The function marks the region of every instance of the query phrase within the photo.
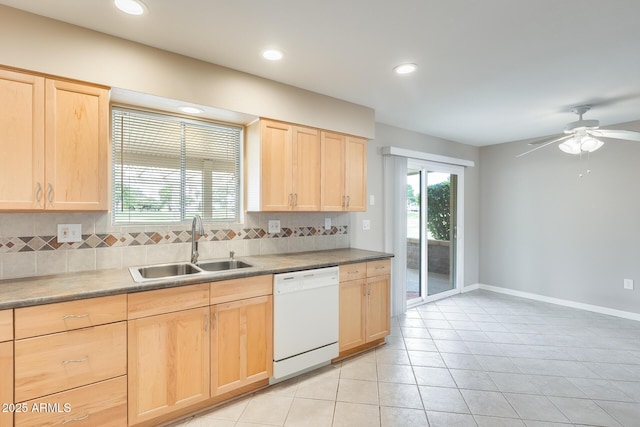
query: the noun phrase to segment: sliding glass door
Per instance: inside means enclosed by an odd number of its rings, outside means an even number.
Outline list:
[[[413,305],[451,295],[458,292],[458,226],[461,215],[459,208],[459,187],[463,168],[449,165],[419,161],[409,160],[407,171],[407,277],[406,296],[408,305]]]

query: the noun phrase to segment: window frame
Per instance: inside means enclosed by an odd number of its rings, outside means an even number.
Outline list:
[[[180,143],[180,168],[178,172],[180,176],[181,199],[180,204],[180,220],[154,221],[147,219],[136,221],[116,221],[115,197],[116,177],[115,171],[116,165],[116,147],[114,135],[114,110],[130,112],[158,117],[164,120],[175,122],[182,126],[183,123],[197,126],[210,125],[227,127],[236,129],[239,133],[237,165],[238,174],[237,179],[238,184],[237,199],[237,210],[234,221],[228,218],[218,220],[211,217],[201,216],[204,222],[220,224],[242,224],[244,220],[244,155],[246,131],[246,127],[242,124],[219,121],[206,118],[195,118],[176,113],[136,106],[115,103],[110,105],[110,141],[112,145],[110,152],[111,159],[110,172],[110,182],[111,186],[109,206],[109,212],[112,226],[169,226],[183,224],[191,220],[191,216],[186,215],[187,208],[183,191],[186,187],[185,179],[188,171],[187,164],[191,163],[186,157],[184,139]],[[200,169],[191,169],[198,172]],[[161,167],[163,165],[155,165]]]

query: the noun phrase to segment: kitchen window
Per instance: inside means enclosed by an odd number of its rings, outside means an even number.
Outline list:
[[[187,119],[180,117],[113,106],[112,110],[113,182],[112,212],[114,224],[126,224],[143,223],[152,224],[181,222],[199,214],[205,220],[229,222],[238,222],[240,209],[240,151],[243,129],[239,126]]]

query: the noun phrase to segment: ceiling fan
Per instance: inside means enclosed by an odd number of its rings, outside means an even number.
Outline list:
[[[559,137],[550,137],[554,139],[545,138],[538,141],[530,142],[529,145],[536,145],[536,147],[515,157],[520,157],[557,142],[561,142],[558,147],[565,153],[577,155],[583,153],[589,153],[595,151],[603,146],[604,142],[597,138],[609,138],[640,141],[640,132],[624,130],[619,130],[599,129],[599,120],[584,120],[582,115],[591,109],[590,105],[573,107],[571,111],[579,116],[579,120],[566,124],[564,131],[566,135]]]

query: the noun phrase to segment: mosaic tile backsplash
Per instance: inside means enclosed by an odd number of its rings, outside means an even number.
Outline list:
[[[192,238],[190,222],[171,226],[114,226],[110,224],[110,216],[105,213],[63,214],[35,213],[31,214],[0,214],[0,279],[5,279],[109,268],[124,268],[130,266],[185,261],[189,259]],[[202,259],[225,258],[232,249],[239,256],[294,252],[349,247],[349,214],[295,214],[291,213],[273,214],[247,213],[243,224],[227,224],[205,223],[205,235],[199,238],[199,251]],[[82,241],[73,243],[59,243],[56,236],[57,224],[82,224]],[[281,233],[267,233],[269,219],[281,220]],[[324,218],[332,218],[332,227],[328,230],[324,228]]]

